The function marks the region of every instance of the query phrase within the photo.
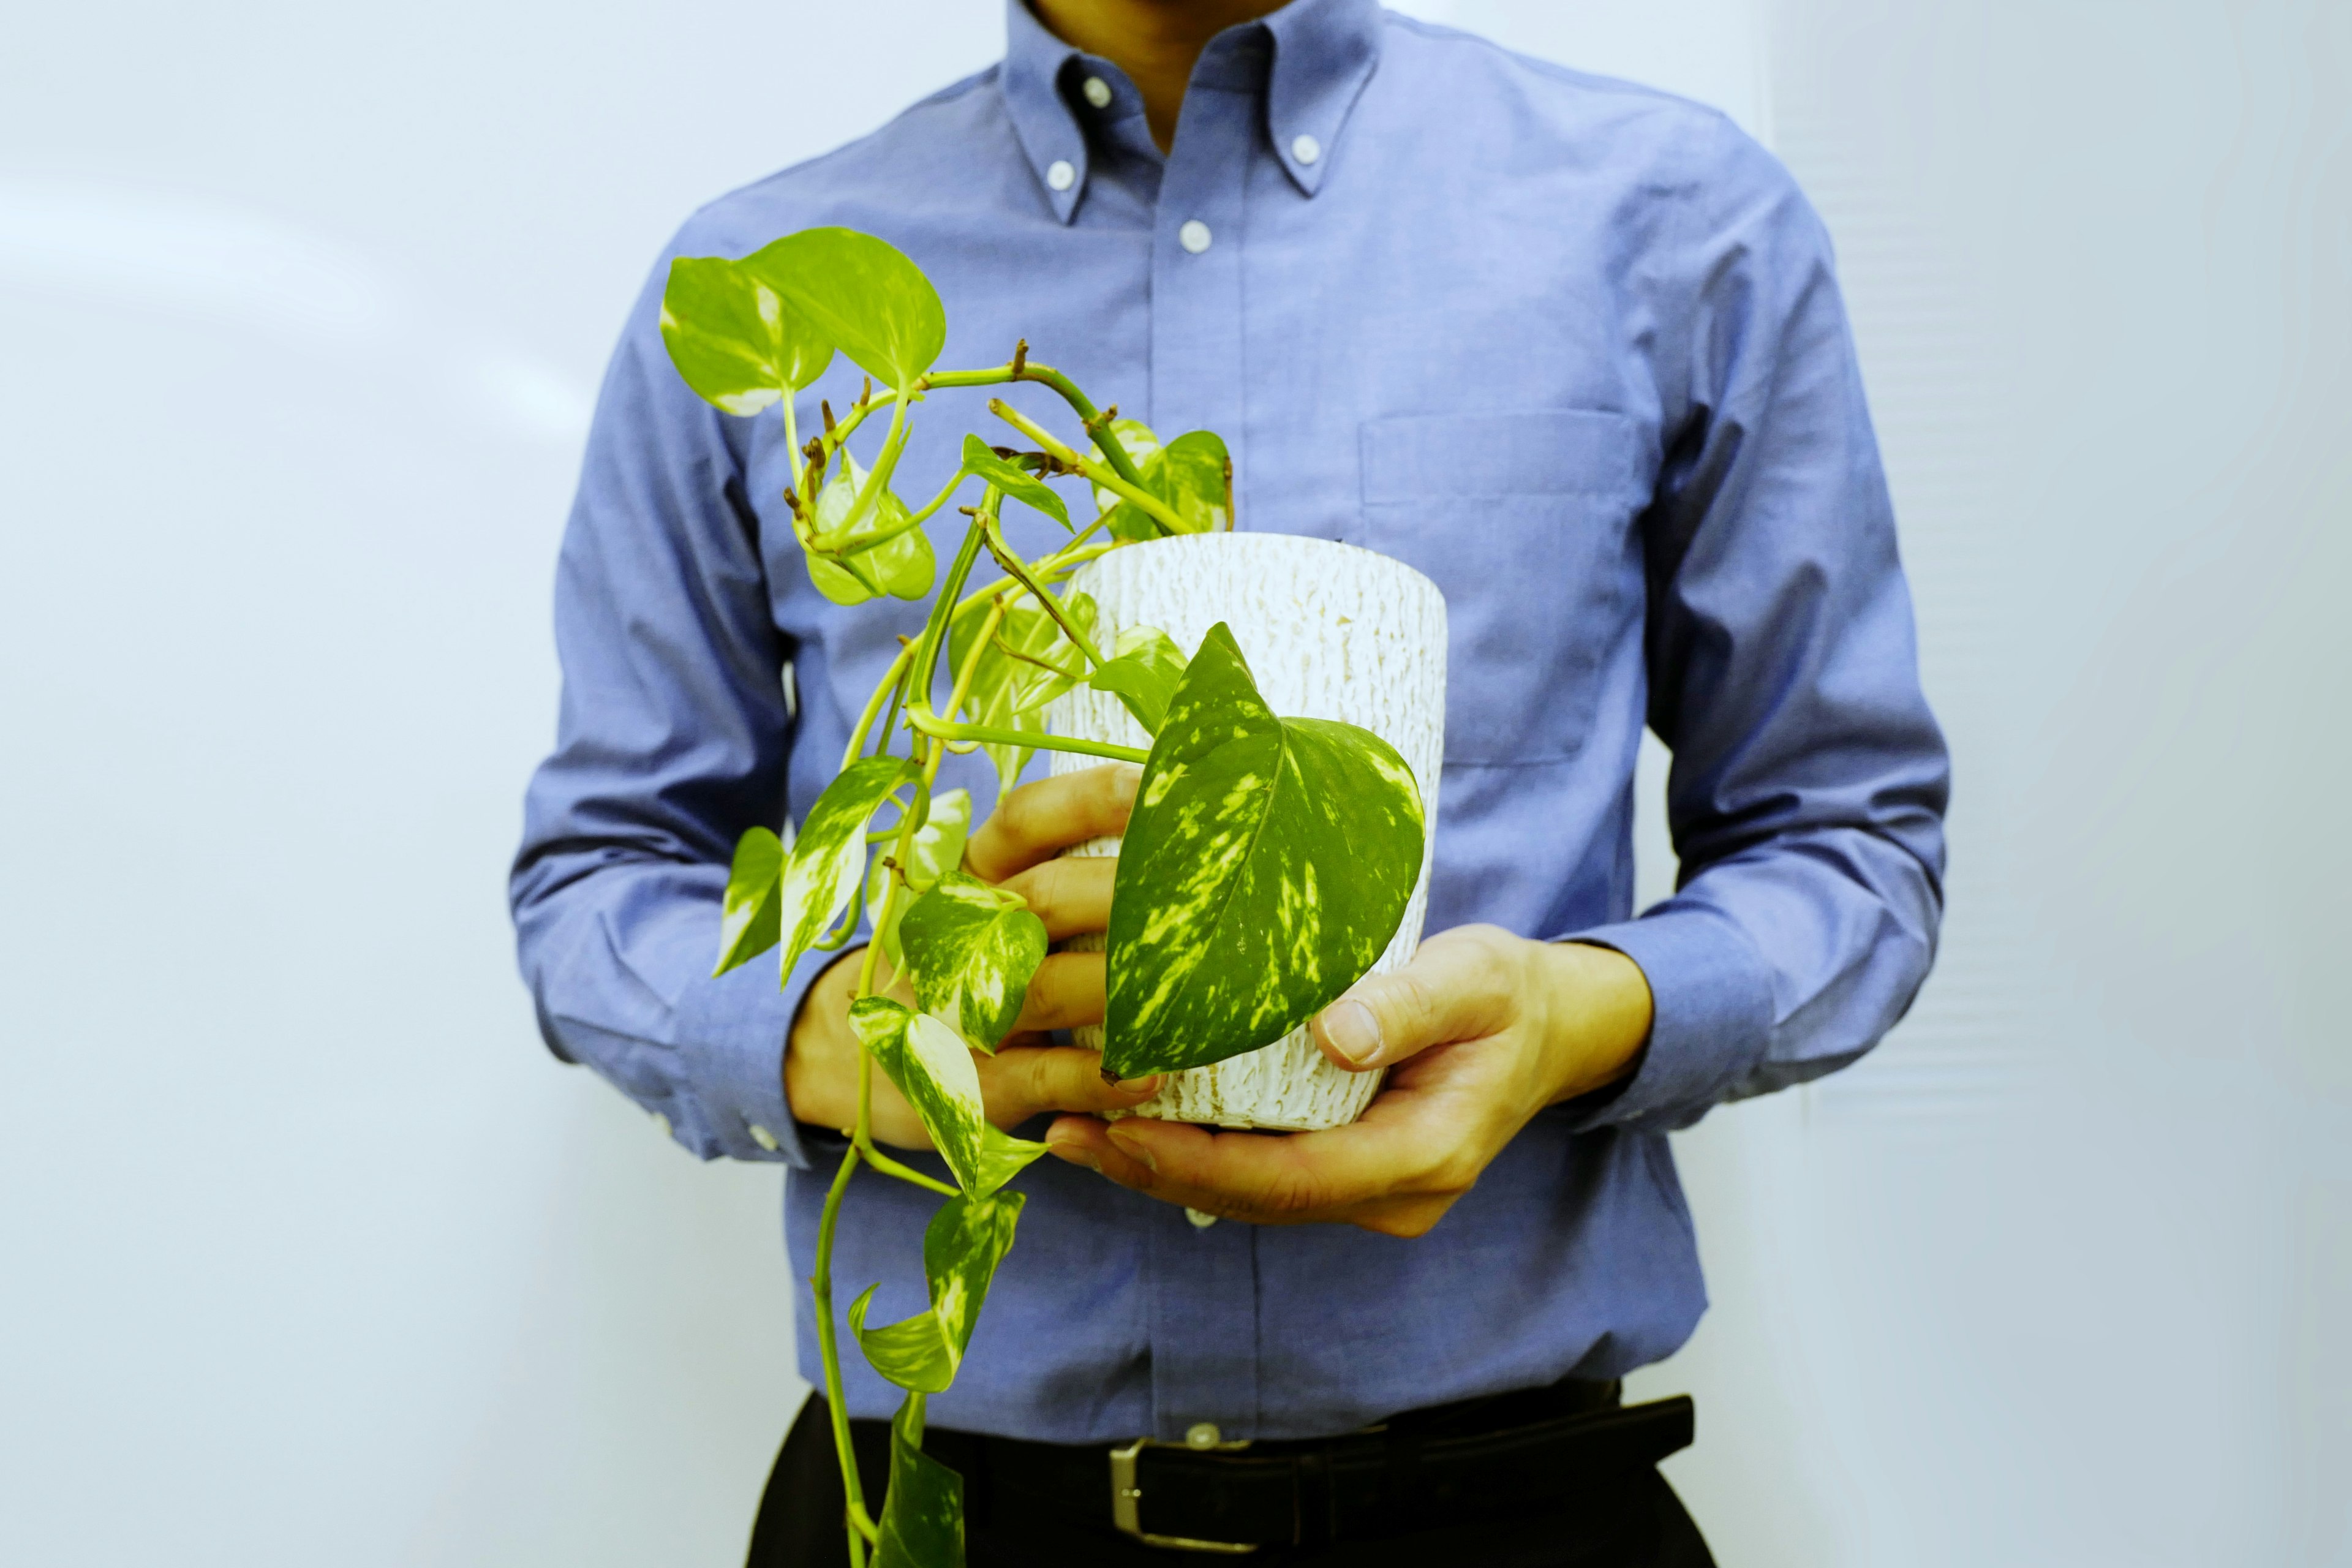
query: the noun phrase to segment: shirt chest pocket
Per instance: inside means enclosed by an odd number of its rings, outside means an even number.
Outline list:
[[[1640,557],[1632,522],[1648,496],[1643,431],[1623,416],[1590,409],[1484,415],[1404,416],[1366,421],[1360,430],[1363,502],[1355,542],[1411,563],[1437,582],[1447,602],[1449,629],[1446,761],[1450,763],[1523,763],[1563,759],[1582,745],[1612,656],[1639,634]]]

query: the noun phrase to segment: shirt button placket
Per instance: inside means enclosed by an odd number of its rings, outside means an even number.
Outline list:
[[[1244,195],[1251,158],[1261,154],[1263,102],[1253,94],[1226,89],[1189,94],[1181,131],[1161,176],[1152,242],[1150,422],[1164,440],[1194,429],[1213,429],[1226,440],[1238,479],[1245,470],[1242,279],[1245,234]],[[1254,1431],[1259,1411],[1258,1279],[1255,1226],[1239,1224],[1200,1225],[1171,1206],[1153,1217],[1151,1352],[1155,1437],[1180,1441],[1192,1430]]]

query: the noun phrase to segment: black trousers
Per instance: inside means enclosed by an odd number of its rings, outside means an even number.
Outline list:
[[[1713,1560],[1696,1525],[1663,1476],[1651,1468],[1604,1509],[1467,1524],[1311,1550],[1266,1547],[1240,1560],[1265,1568],[1424,1568],[1453,1563],[1475,1563],[1482,1568],[1712,1568]],[[759,1508],[747,1568],[846,1568],[845,1499],[833,1447],[828,1408],[821,1395],[811,1395],[785,1438]],[[967,1482],[967,1568],[1173,1568],[1229,1559],[1147,1546],[1107,1527],[1097,1530],[1057,1520],[998,1517]],[[887,1423],[857,1419],[850,1424],[863,1491],[877,1512],[887,1480]],[[926,1436],[925,1449],[969,1477],[980,1472],[976,1442],[967,1435],[933,1427]]]

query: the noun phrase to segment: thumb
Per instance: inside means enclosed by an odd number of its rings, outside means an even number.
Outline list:
[[[1507,962],[1498,944],[1518,940],[1503,931],[1467,928],[1429,939],[1407,965],[1389,973],[1367,976],[1315,1018],[1311,1033],[1332,1064],[1350,1071],[1370,1070],[1402,1061],[1430,1047],[1489,1034],[1506,1024],[1509,999],[1503,979]]]

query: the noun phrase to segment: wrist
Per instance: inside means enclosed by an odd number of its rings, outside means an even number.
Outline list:
[[[1542,980],[1543,1034],[1549,1060],[1549,1104],[1570,1100],[1610,1086],[1631,1074],[1650,1035],[1654,1004],[1645,973],[1633,959],[1613,949],[1579,942],[1543,942],[1538,963]]]

